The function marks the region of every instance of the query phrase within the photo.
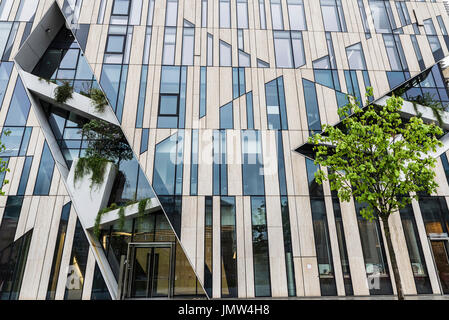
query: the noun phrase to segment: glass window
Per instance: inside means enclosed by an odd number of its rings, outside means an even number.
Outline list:
[[[265,4],[265,0],[259,0],[259,9],[260,27],[262,29],[266,29],[266,17]]]
[[[162,64],[165,65],[173,65],[174,63],[175,58],[176,38],[176,28],[174,27],[166,27],[165,29],[164,44],[163,53]]]
[[[49,285],[48,286],[46,300],[55,300],[57,284],[58,282],[63,251],[66,237],[66,235],[71,208],[71,201],[63,206],[59,223],[58,231],[55,248],[53,256],[53,260],[50,275]]]
[[[340,31],[347,32],[346,25],[342,5],[341,0],[320,0],[321,8],[325,30],[326,31]]]
[[[246,96],[246,102],[247,120],[247,128],[250,129],[254,129],[254,119],[253,100],[253,96],[252,92],[249,92]]]
[[[202,7],[201,16],[201,27],[206,28],[207,28],[208,22],[208,0],[202,0],[201,3],[201,9]]]
[[[271,6],[272,26],[273,30],[282,30],[284,29],[283,18],[281,2],[280,0],[270,0]]]
[[[178,0],[167,0],[166,7],[166,16],[165,25],[168,26],[175,26],[177,25],[178,7]]]
[[[114,3],[112,11],[112,15],[127,15],[129,14],[130,4],[130,0],[114,0]]]
[[[207,68],[205,67],[201,67],[200,72],[200,112],[199,117],[201,118],[205,116],[206,115],[207,97]]]
[[[247,29],[248,27],[248,1],[246,0],[237,0],[237,27],[240,29]]]
[[[220,108],[220,129],[233,129],[233,103],[231,102]]]
[[[226,130],[214,130],[213,133],[213,195],[228,195],[228,187],[227,164],[227,157]]]
[[[16,157],[18,156],[24,133],[25,127],[4,127],[2,131],[1,139],[1,143],[4,144],[5,148],[1,153],[1,157]]]
[[[208,33],[207,36],[207,66],[213,66],[213,37],[212,35]]]
[[[320,132],[322,128],[321,129],[321,124],[319,110],[318,103],[315,86],[313,82],[303,79],[304,94],[307,116],[309,131],[314,132]]]
[[[358,43],[346,48],[346,52],[350,69],[357,70],[366,70],[365,58],[364,56],[363,49],[361,43]]]
[[[47,143],[45,143],[42,154],[39,168],[34,189],[34,195],[47,195],[49,194],[55,163]]]
[[[10,245],[14,242],[15,236],[24,198],[21,196],[8,196],[6,202],[0,227],[0,252]]]
[[[286,111],[283,78],[281,77],[270,82],[265,85],[266,99],[267,110],[268,124],[269,129],[277,129],[288,130],[287,118]]]
[[[16,16],[15,21],[22,21],[26,22],[33,21],[37,7],[39,3],[39,1],[33,0],[21,0]]]
[[[287,0],[288,10],[289,19],[290,25],[290,29],[293,30],[307,30],[306,23],[303,0]]]
[[[125,36],[117,35],[109,35],[105,53],[123,53],[124,49],[125,41],[126,37]],[[74,60],[70,60],[68,61],[72,61]]]
[[[4,126],[25,126],[27,121],[31,105],[22,82],[20,78],[18,78],[16,84],[8,112],[5,122]]]
[[[253,262],[254,274],[255,296],[258,297],[267,297],[271,296],[270,265],[268,242],[268,235],[266,219],[266,212],[265,197],[251,197],[252,236],[253,248]]]
[[[67,280],[72,279],[74,284],[71,286],[66,286],[65,291],[64,300],[81,300],[84,284],[85,272],[87,267],[87,263],[90,247],[90,246],[83,228],[78,218],[77,221],[73,240],[72,251],[68,269]]]
[[[221,233],[220,237],[221,241],[221,298],[238,297],[237,274],[237,248],[236,225],[236,220],[235,197],[221,197],[220,205],[221,223]]]
[[[275,50],[276,64],[277,68],[297,68],[305,64],[305,58],[302,34],[301,32],[275,31],[273,33]]]
[[[396,6],[402,26],[404,26],[412,23],[408,12],[406,3],[402,1],[395,1]]]
[[[182,169],[183,157],[184,133],[181,129],[181,131],[173,135],[162,142],[156,145],[153,178],[153,184],[155,192],[159,195],[178,195],[182,194]]]
[[[210,196],[205,196],[205,215],[204,242],[205,240],[204,247],[204,287],[209,297],[213,296],[212,295],[212,277],[213,255],[213,198]]]
[[[185,65],[193,65],[194,61],[194,51],[195,33],[195,29],[196,28],[190,26],[186,27],[186,25],[184,25],[183,34],[183,41],[182,60],[182,64]]]
[[[198,193],[198,175],[199,153],[199,130],[197,129],[193,129],[192,131],[191,154],[191,167],[190,180],[191,178],[190,185],[190,195],[197,195]]]
[[[369,3],[370,8],[375,27],[377,33],[392,33],[393,30],[396,29],[396,25],[393,16],[389,2],[387,1],[370,0]]]
[[[225,42],[220,40],[220,66],[232,66],[232,51],[231,53],[232,48],[229,44]]]
[[[405,59],[405,55],[403,51],[399,36],[397,35],[392,35],[384,34],[383,36],[385,45],[390,63],[391,71],[398,71],[407,70],[407,64]]]
[[[220,28],[229,28],[231,27],[230,10],[230,0],[219,0],[219,13],[220,17],[219,18],[219,22]]]
[[[242,150],[243,162],[242,166],[243,174],[243,189],[244,195],[265,195],[262,151],[260,131],[250,130],[244,130],[242,133]]]
[[[5,21],[3,20],[8,20],[9,15],[11,11],[12,6],[14,2],[14,0],[2,0],[0,4],[0,20]]]

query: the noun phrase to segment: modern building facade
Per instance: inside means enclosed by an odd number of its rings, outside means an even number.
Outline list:
[[[5,195],[0,197],[0,299],[76,300],[85,299],[224,298],[348,296],[393,295],[396,291],[381,222],[366,222],[358,213],[363,203],[341,203],[328,184],[318,185],[314,180],[315,164],[306,139],[325,125],[339,123],[338,108],[346,104],[348,94],[363,102],[366,87],[373,86],[376,103],[381,103],[394,92],[411,101],[428,94],[444,104],[449,103],[447,81],[449,74],[444,58],[449,56],[449,18],[443,1],[306,0],[0,0],[0,108],[1,141],[6,147],[0,154],[10,170],[0,175]],[[438,193],[424,197],[391,218],[392,234],[405,295],[449,294],[449,176],[448,147],[436,153]],[[129,151],[126,157],[111,157],[105,166],[101,181],[94,185],[89,174],[80,177],[77,169],[96,141],[112,150],[118,146]],[[83,126],[101,123],[108,129],[96,140],[81,134]],[[412,103],[405,101],[403,114],[413,114]],[[63,88],[73,90],[69,98],[57,97]],[[98,97],[108,98],[100,109]],[[424,112],[424,118],[432,120],[433,114]]]

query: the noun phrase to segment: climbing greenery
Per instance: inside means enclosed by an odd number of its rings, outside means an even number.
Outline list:
[[[96,88],[92,88],[89,92],[89,96],[92,101],[92,104],[95,108],[97,112],[104,113],[105,109],[108,104],[106,97],[101,89]]]
[[[92,178],[90,178],[91,182],[90,188],[92,188],[96,185],[100,185],[103,183],[107,164],[111,162],[107,159],[96,157],[86,157],[84,158],[80,158],[77,163],[74,174],[74,179],[75,183],[81,179],[87,174],[90,173]]]
[[[73,97],[73,94],[74,90],[70,83],[64,80],[63,84],[57,87],[54,92],[54,97],[56,102],[64,104],[65,103]]]
[[[8,161],[6,161],[2,159],[0,159],[0,174],[4,174],[3,175],[7,172],[10,172],[10,169],[8,167]],[[5,185],[9,183],[9,180],[5,179],[3,179],[3,181],[1,185],[0,186],[0,195],[5,195],[5,192],[3,191],[2,190]],[[6,150],[6,146],[2,143],[0,141],[0,152],[2,152]],[[11,131],[9,130],[5,130],[3,133],[4,136],[9,136],[11,133]]]
[[[401,118],[400,111],[403,105],[403,99],[399,96],[391,96],[383,106],[367,103],[368,107],[360,108],[351,97],[347,106],[340,108],[339,115],[344,118],[339,126],[324,125],[323,132],[309,138],[309,142],[313,144],[316,152],[316,164],[327,167],[327,171],[319,170],[315,175],[316,181],[320,184],[329,179],[331,189],[337,191],[341,201],[348,202],[353,198],[360,203],[368,205],[360,213],[366,220],[381,219],[383,224],[399,299],[403,299],[403,295],[399,272],[390,234],[389,219],[390,215],[409,205],[412,199],[417,199],[420,193],[430,194],[436,191],[437,186],[434,169],[436,161],[429,153],[434,151],[443,144],[437,139],[444,131],[434,123],[426,124],[420,116],[414,116],[409,119]],[[372,88],[367,88],[367,98],[372,97]],[[352,111],[351,117],[346,115]]]
[[[421,95],[409,100],[413,105],[415,111],[418,117],[422,117],[422,114],[419,110],[418,105],[421,105],[427,107],[431,109],[439,125],[442,126],[443,121],[442,119],[442,115],[445,110],[446,106],[441,103],[441,102],[434,99],[435,95],[431,95],[428,91],[421,96]]]
[[[118,230],[123,231],[125,223],[125,208],[129,206],[133,205],[137,203],[137,201],[129,201],[126,205],[122,206],[118,206],[114,203],[109,207],[101,209],[96,216],[94,228],[94,233],[97,238],[100,236],[100,228],[102,217],[107,213],[119,209],[117,213],[118,217]],[[143,199],[138,202],[138,213],[137,217],[138,219],[138,223],[141,224],[143,220],[145,214],[145,210],[147,206],[147,204],[151,203],[151,199]]]

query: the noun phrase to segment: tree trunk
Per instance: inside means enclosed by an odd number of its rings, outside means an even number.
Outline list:
[[[392,243],[390,231],[389,224],[388,220],[389,216],[385,217],[382,217],[382,219],[385,235],[386,240],[389,253],[389,255],[392,267],[397,291],[398,300],[404,300],[404,296],[402,288],[401,280],[397,263],[396,257]]]

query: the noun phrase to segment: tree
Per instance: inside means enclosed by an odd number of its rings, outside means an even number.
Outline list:
[[[111,123],[101,120],[92,120],[82,127],[82,135],[88,142],[88,146],[85,155],[86,158],[100,158],[109,160],[117,163],[118,167],[123,160],[131,160],[133,157],[133,152],[121,130],[121,128]]]
[[[404,299],[400,277],[390,232],[389,217],[411,203],[412,199],[418,199],[418,193],[435,193],[437,186],[434,170],[436,159],[427,154],[443,144],[437,138],[443,134],[443,130],[435,123],[427,124],[419,117],[414,116],[407,120],[400,117],[403,101],[402,97],[391,96],[383,106],[367,103],[367,107],[361,108],[353,98],[348,97],[348,105],[339,109],[339,114],[343,119],[340,126],[324,125],[323,132],[309,138],[309,142],[313,144],[316,155],[315,163],[328,168],[328,174],[321,169],[314,175],[319,184],[329,179],[331,190],[336,190],[341,201],[348,202],[352,198],[368,206],[360,211],[362,217],[370,221],[380,219],[383,225],[399,300]],[[366,98],[372,97],[372,88],[367,88]]]

